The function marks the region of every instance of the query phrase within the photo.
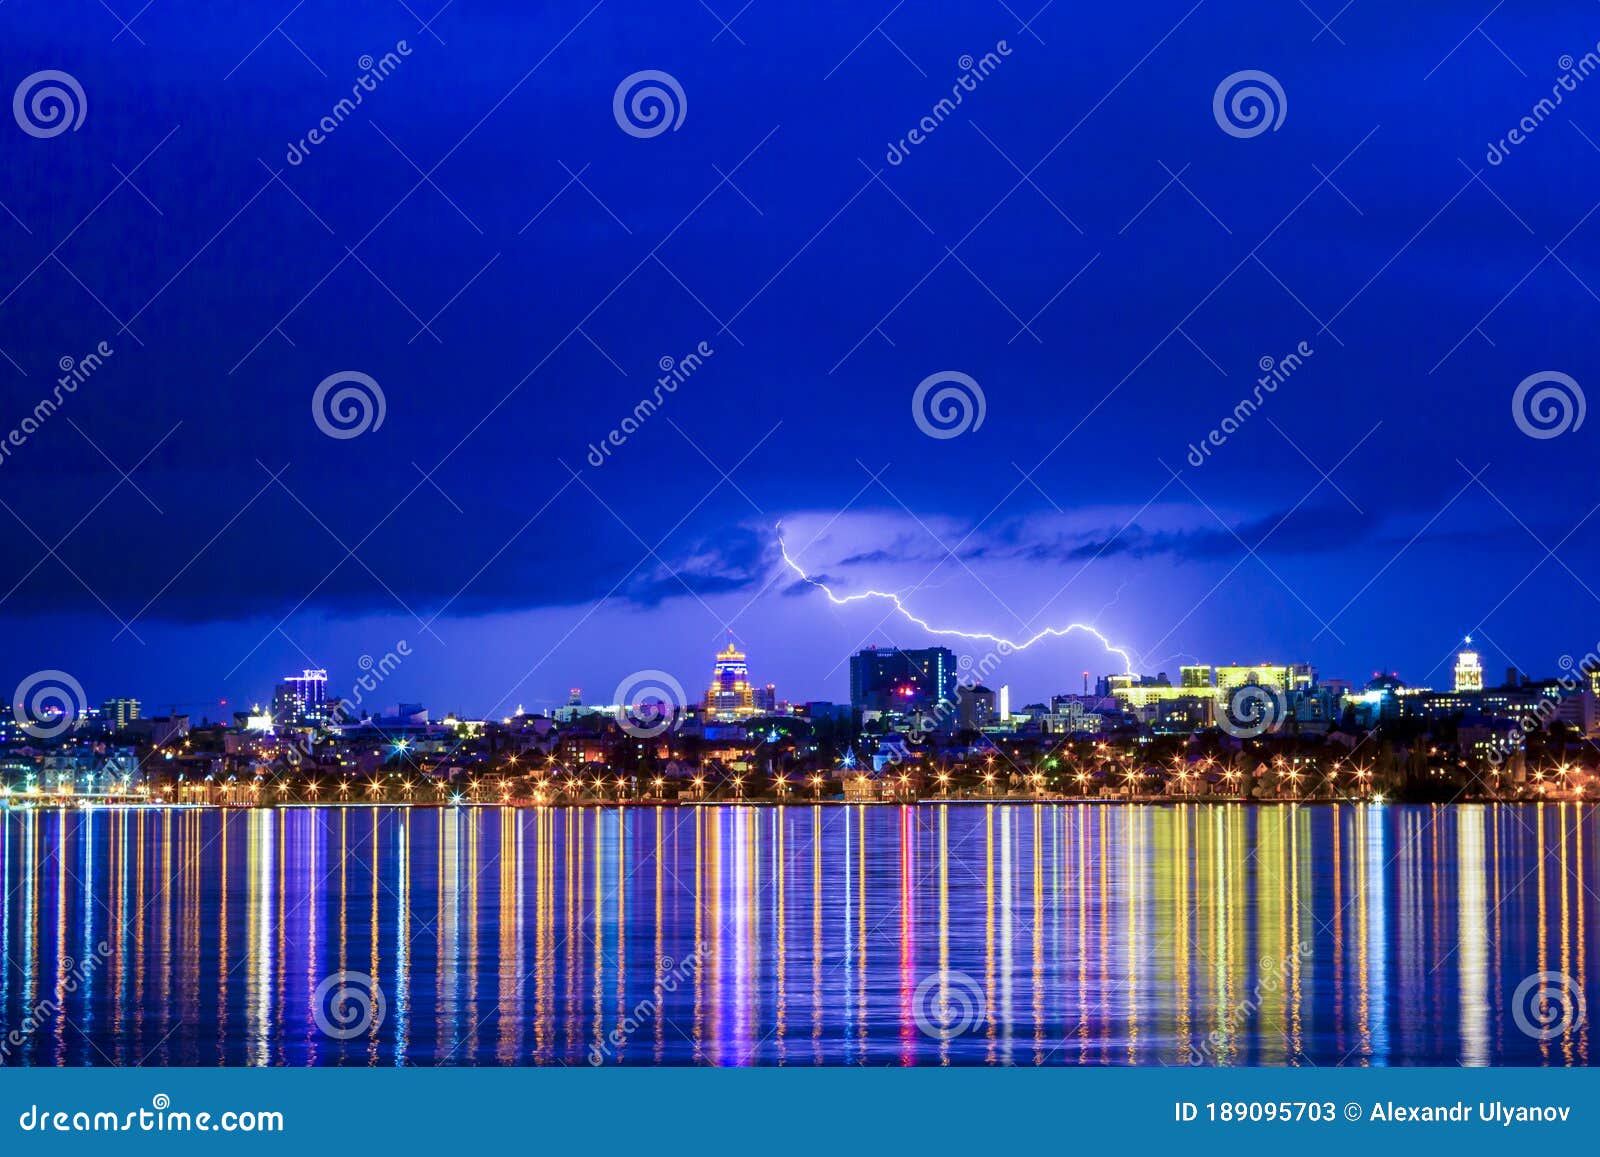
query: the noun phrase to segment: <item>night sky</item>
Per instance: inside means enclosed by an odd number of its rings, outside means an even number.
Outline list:
[[[1541,3],[1539,17],[1456,4],[1150,2],[1088,12],[1063,0],[838,3],[454,0],[195,5],[171,0],[13,0],[0,6],[0,89],[46,69],[71,74],[87,102],[82,125],[51,137],[0,119],[0,440],[51,393],[60,362],[108,345],[106,361],[0,461],[3,687],[43,668],[70,671],[93,702],[118,694],[201,715],[263,699],[289,669],[326,665],[334,693],[403,640],[411,653],[377,698],[492,716],[562,702],[570,686],[603,703],[632,671],[664,669],[697,696],[729,631],[749,653],[753,678],[796,700],[847,698],[847,654],[865,644],[927,645],[932,637],[878,599],[836,607],[782,564],[776,539],[838,594],[891,589],[924,621],[1015,638],[1089,621],[1151,673],[1191,661],[1311,661],[1323,675],[1365,679],[1378,667],[1438,686],[1463,633],[1474,634],[1492,678],[1509,664],[1541,674],[1597,646],[1594,445],[1600,418],[1546,439],[1519,430],[1512,394],[1529,375],[1553,370],[1592,386],[1600,305],[1600,73],[1581,82],[1495,165],[1486,156],[1600,39],[1600,5]],[[997,676],[1022,704],[1123,666],[1081,632],[1010,656]],[[352,438],[330,438],[312,417],[317,384],[344,370],[371,376],[384,396],[383,422]],[[1244,69],[1270,73],[1284,92],[1281,124],[1253,136],[1224,132],[1212,109],[1218,83]],[[912,392],[941,371],[970,375],[985,399],[982,426],[934,439],[913,420]],[[625,132],[612,109],[618,83],[643,69],[669,73],[684,93],[681,124],[654,136]],[[1312,352],[1200,466],[1189,457],[1277,358]],[[598,467],[590,454],[654,390],[660,363],[713,351]],[[399,62],[320,143],[288,155],[365,74],[362,57]],[[986,52],[998,62],[920,142],[887,156]]]

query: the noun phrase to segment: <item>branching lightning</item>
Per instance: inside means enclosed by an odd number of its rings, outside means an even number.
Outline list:
[[[1133,665],[1129,652],[1124,648],[1113,644],[1105,635],[1092,625],[1074,622],[1061,627],[1048,627],[1021,641],[1013,640],[986,632],[975,632],[935,626],[913,613],[895,592],[869,590],[845,596],[836,595],[825,583],[811,577],[788,553],[780,532],[778,543],[784,563],[804,581],[822,591],[834,605],[843,605],[870,599],[887,600],[902,617],[932,635],[954,637],[987,642],[1012,650],[1024,650],[1045,639],[1063,637],[1074,632],[1082,632],[1094,636],[1108,653],[1120,657],[1126,673],[1132,673]]]

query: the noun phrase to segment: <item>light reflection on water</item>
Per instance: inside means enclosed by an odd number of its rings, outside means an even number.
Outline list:
[[[547,810],[336,808],[241,811],[122,810],[13,812],[0,816],[1,1064],[534,1064],[1588,1064],[1588,1023],[1536,1007],[1519,1022],[1514,991],[1530,974],[1559,971],[1586,990],[1588,910],[1595,897],[1595,810],[1573,806],[938,805]],[[319,1027],[317,989],[339,972],[374,978],[383,1003],[382,1021],[343,1040]]]

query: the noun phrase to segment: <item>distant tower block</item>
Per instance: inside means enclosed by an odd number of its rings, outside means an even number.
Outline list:
[[[1465,648],[1458,653],[1454,670],[1454,691],[1459,692],[1474,692],[1483,690],[1483,672],[1480,655],[1471,648],[1472,640],[1469,635],[1464,640]]]
[[[745,653],[739,652],[730,639],[727,647],[717,655],[713,676],[706,695],[705,710],[706,718],[723,721],[733,721],[748,718],[756,713],[755,692],[750,682]]]

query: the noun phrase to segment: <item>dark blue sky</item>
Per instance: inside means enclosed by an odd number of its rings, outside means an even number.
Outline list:
[[[1484,157],[1600,38],[1596,4],[1544,3],[1538,17],[1435,3],[1348,5],[1328,31],[1303,4],[1151,3],[1095,14],[1053,3],[750,4],[726,31],[704,3],[474,3],[436,3],[152,4],[125,30],[102,4],[16,0],[0,8],[4,91],[49,68],[75,77],[88,103],[80,128],[45,138],[0,124],[0,372],[8,431],[49,394],[58,363],[110,343],[107,362],[0,464],[6,687],[41,667],[71,671],[94,700],[121,693],[197,711],[264,696],[287,669],[325,664],[342,692],[364,656],[410,646],[387,697],[493,714],[561,700],[574,684],[600,702],[632,671],[660,667],[697,694],[727,626],[750,651],[753,676],[795,699],[846,697],[845,655],[867,642],[925,645],[930,636],[877,600],[837,608],[782,566],[774,531],[840,594],[891,588],[924,621],[1014,637],[1088,620],[1152,671],[1184,660],[1298,659],[1355,679],[1381,665],[1428,683],[1465,630],[1479,636],[1488,666],[1544,671],[1595,646],[1594,422],[1545,440],[1518,431],[1511,395],[1528,375],[1555,370],[1592,385],[1600,279],[1600,76],[1581,82],[1496,166]],[[1081,633],[1010,657],[1004,675],[1020,702],[1122,665]],[[371,375],[385,395],[384,423],[353,439],[328,438],[311,418],[317,383],[345,369]],[[686,96],[681,126],[650,138],[624,133],[612,112],[618,82],[641,69],[670,73]],[[912,420],[912,391],[941,370],[971,375],[986,399],[982,427],[934,440]],[[1212,111],[1217,84],[1242,69],[1270,73],[1286,95],[1279,128],[1249,138],[1224,133]],[[704,344],[715,352],[598,468],[585,458],[652,390],[660,363]],[[1275,360],[1305,344],[1314,352],[1200,467],[1185,460]],[[410,55],[297,165],[285,153],[351,92],[363,65],[404,40]],[[1009,54],[897,165],[885,155],[1000,40]]]

